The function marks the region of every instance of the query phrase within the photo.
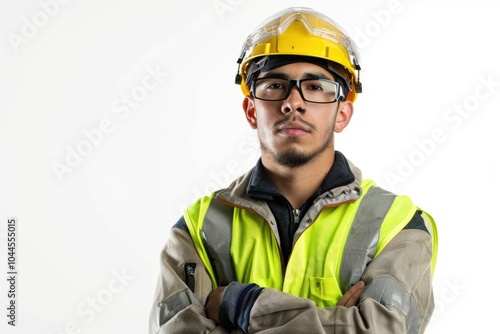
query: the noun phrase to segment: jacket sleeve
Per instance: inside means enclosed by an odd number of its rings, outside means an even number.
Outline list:
[[[382,251],[367,267],[362,278],[366,286],[357,306],[348,308],[341,306],[326,308],[317,308],[313,302],[271,289],[261,289],[249,312],[249,319],[242,322],[249,325],[242,331],[250,333],[334,333],[339,334],[382,333],[423,333],[432,313],[434,306],[432,287],[432,273],[431,264],[433,252],[433,241],[428,232],[420,229],[404,229],[389,242]],[[255,291],[254,287],[245,290]],[[241,295],[238,300],[245,300]]]
[[[149,334],[184,333],[188,334],[211,333],[215,334],[224,333],[240,333],[240,330],[229,332],[206,317],[204,306],[207,298],[212,289],[212,284],[209,276],[195,249],[188,232],[182,228],[182,217],[178,224],[172,228],[166,243],[161,253],[161,262],[160,273],[154,297],[153,306],[150,313]]]

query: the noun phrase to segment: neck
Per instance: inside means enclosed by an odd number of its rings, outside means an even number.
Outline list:
[[[267,174],[270,180],[279,192],[285,196],[294,209],[299,209],[307,200],[321,185],[332,165],[334,161],[334,153],[333,149],[327,149],[324,154],[316,157],[304,165],[297,167],[289,167],[278,164],[273,158],[262,155],[262,161]]]

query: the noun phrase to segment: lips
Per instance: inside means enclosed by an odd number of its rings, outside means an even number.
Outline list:
[[[306,134],[310,132],[309,128],[299,123],[295,122],[288,122],[278,127],[278,132],[281,133],[294,136]]]

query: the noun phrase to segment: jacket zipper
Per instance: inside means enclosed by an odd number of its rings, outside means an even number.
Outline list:
[[[300,220],[299,221],[300,217],[300,209],[293,209],[292,212],[293,216],[294,224],[299,224]]]
[[[196,283],[195,279],[195,275],[196,263],[185,263],[184,267],[186,280],[186,284],[190,290],[194,293],[195,287],[195,283]]]

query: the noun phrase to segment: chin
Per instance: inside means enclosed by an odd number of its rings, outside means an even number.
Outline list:
[[[297,150],[289,150],[281,153],[275,154],[275,159],[280,165],[289,167],[293,168],[302,166],[308,163],[312,158],[315,154],[306,154],[302,152],[298,152]]]

